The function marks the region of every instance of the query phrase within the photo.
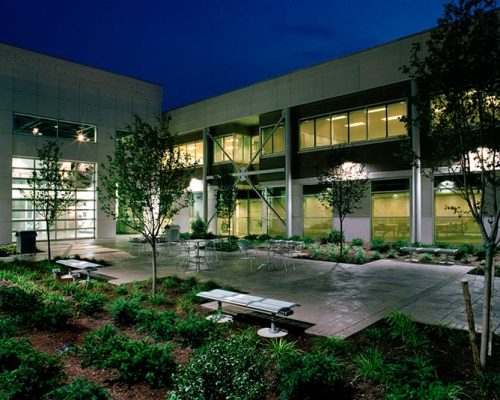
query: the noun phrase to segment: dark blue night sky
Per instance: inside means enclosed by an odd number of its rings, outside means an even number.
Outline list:
[[[441,14],[445,0],[300,0],[186,0],[182,1],[120,0],[82,1],[78,0],[54,1],[47,0],[29,1],[2,0],[1,7],[0,41],[115,72],[158,83],[164,87],[164,109],[171,109],[250,84],[370,47],[433,27]]]

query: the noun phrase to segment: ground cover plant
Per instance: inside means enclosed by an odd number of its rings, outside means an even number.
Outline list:
[[[415,323],[406,315],[394,312],[384,320],[348,339],[310,337],[292,328],[288,337],[277,340],[262,339],[255,334],[259,320],[237,319],[230,325],[220,325],[204,319],[208,312],[201,307],[196,292],[220,287],[216,282],[170,277],[159,280],[156,296],[150,295],[150,281],[112,287],[102,282],[60,283],[53,278],[50,263],[0,263],[0,399],[139,399],[257,399],[268,400],[301,399],[500,399],[500,356],[495,353],[487,374],[475,376],[471,360],[467,333],[440,326],[426,326]],[[269,322],[261,321],[261,326],[267,326]],[[500,341],[495,335],[496,347]]]

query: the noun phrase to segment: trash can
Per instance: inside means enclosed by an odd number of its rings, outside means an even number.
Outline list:
[[[17,231],[16,234],[16,252],[19,254],[32,254],[36,253],[36,241],[37,231]]]

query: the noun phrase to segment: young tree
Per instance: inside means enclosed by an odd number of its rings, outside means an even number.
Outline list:
[[[101,207],[106,214],[117,218],[116,202],[129,211],[130,217],[122,220],[123,224],[142,234],[152,249],[152,292],[156,292],[157,263],[156,254],[157,239],[164,224],[187,205],[189,200],[188,189],[193,169],[195,165],[189,157],[174,149],[174,137],[168,132],[168,117],[164,116],[159,117],[156,126],[143,121],[139,116],[135,116],[133,123],[129,128],[131,134],[117,141],[114,156],[108,156],[108,161],[102,168],[100,193]]]
[[[217,186],[216,195],[216,208],[218,216],[227,222],[228,232],[229,237],[231,234],[231,220],[236,210],[237,204],[237,192],[236,183],[237,179],[231,175],[231,171],[229,167],[223,167],[220,174],[215,176],[215,182]]]
[[[423,144],[421,157],[414,156],[431,174],[436,171],[445,172],[454,183],[452,189],[464,199],[468,206],[468,210],[455,209],[456,213],[470,215],[479,227],[486,252],[480,358],[482,367],[486,366],[491,331],[492,314],[491,303],[494,279],[494,255],[499,243],[500,201],[500,152],[500,26],[494,0],[456,0],[445,5],[444,14],[438,21],[438,27],[430,33],[430,37],[423,48],[416,44],[413,48],[408,66],[403,67],[403,71],[416,82],[417,93],[413,100],[418,112],[413,121],[406,121],[417,125],[421,129]]]
[[[59,216],[76,202],[75,197],[74,177],[71,172],[62,170],[60,161],[61,151],[57,142],[53,141],[47,141],[38,151],[39,167],[33,171],[32,175],[27,181],[29,189],[22,192],[23,197],[32,202],[35,210],[44,219],[46,226],[48,253],[48,260],[51,261],[51,246],[50,229],[54,224]]]
[[[322,173],[318,178],[319,182],[322,187],[322,190],[319,196],[321,202],[330,207],[337,214],[340,221],[340,231],[341,235],[340,250],[340,260],[343,260],[343,249],[344,237],[343,224],[345,217],[361,207],[359,202],[365,197],[368,184],[367,174],[363,165],[351,162],[344,162],[332,166]]]

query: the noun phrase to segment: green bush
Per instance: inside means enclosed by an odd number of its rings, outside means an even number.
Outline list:
[[[42,298],[39,293],[28,291],[16,285],[11,285],[9,286],[4,286],[0,287],[0,310],[7,312],[24,313],[30,312],[38,308],[42,307]]]
[[[385,383],[388,379],[386,374],[390,371],[387,367],[385,358],[381,351],[375,348],[369,348],[354,357],[354,362],[357,368],[357,376],[363,379],[378,383]]]
[[[162,280],[162,284],[165,288],[169,289],[173,289],[178,288],[180,287],[183,281],[182,279],[176,276],[168,276]]]
[[[338,244],[344,241],[344,235],[341,231],[333,228],[326,238],[326,242],[329,243],[333,243]]]
[[[151,304],[159,306],[166,305],[170,304],[170,300],[167,294],[163,292],[157,292],[149,295],[148,299]]]
[[[42,352],[37,351],[26,339],[0,339],[0,399],[28,400],[41,398],[48,392],[58,386],[65,376],[62,370],[62,364],[59,357],[48,355]]]
[[[188,317],[189,318],[181,319],[177,322],[176,331],[180,341],[185,346],[189,346],[197,348],[219,336],[224,326],[206,318],[189,315]]]
[[[389,314],[386,319],[387,323],[389,324],[391,337],[401,339],[404,345],[416,349],[425,350],[428,348],[429,344],[427,337],[421,332],[419,330],[416,324],[409,315],[403,313],[398,311],[394,311]]]
[[[346,380],[346,370],[344,365],[332,356],[319,353],[305,353],[307,354],[288,357],[282,360],[278,365],[277,371],[279,395],[279,400],[310,400],[315,399],[319,400],[331,398],[340,399],[351,399],[351,391]]]
[[[14,316],[3,316],[0,320],[0,338],[7,338],[15,336],[18,332],[20,327],[21,321],[20,317]]]
[[[419,259],[419,262],[424,263],[434,263],[436,259],[434,255],[427,253],[425,253],[421,255]]]
[[[296,341],[288,341],[282,337],[278,339],[272,339],[267,343],[266,348],[266,352],[272,360],[281,360],[282,358],[294,355],[299,354],[299,349]]]
[[[47,295],[42,307],[35,310],[30,315],[31,320],[37,327],[54,331],[60,330],[66,327],[68,320],[72,317],[74,312],[73,308],[66,298],[55,293],[51,293]]]
[[[50,392],[47,396],[47,400],[109,400],[110,398],[108,391],[101,386],[82,377],[77,377],[74,381],[58,388]]]
[[[168,400],[189,400],[200,399],[213,400],[220,399],[235,400],[239,399],[252,400],[260,400],[265,398],[268,391],[267,381],[269,366],[268,362],[258,350],[255,335],[243,334],[212,342],[196,351],[186,365],[182,366],[174,376],[174,390],[169,392]]]
[[[140,324],[139,331],[145,332],[155,339],[158,340],[170,340],[176,332],[176,322],[177,318],[175,312],[171,311],[160,311],[145,309],[141,313],[139,318],[140,320]]]
[[[202,219],[198,218],[191,222],[191,232],[190,236],[192,239],[201,238],[205,238],[207,233],[208,226],[207,225]]]
[[[351,242],[351,246],[361,246],[361,248],[364,244],[364,240],[362,238],[356,237],[358,238],[353,238]]]
[[[124,296],[128,294],[128,287],[125,285],[122,284],[120,285],[115,286],[113,290],[116,295],[120,296]]]
[[[388,252],[390,248],[390,245],[382,240],[378,239],[373,239],[370,245],[370,249],[374,251],[379,251],[377,252],[383,253]]]
[[[130,299],[122,298],[114,301],[111,305],[109,309],[115,323],[119,325],[128,326],[136,324],[140,321],[140,315],[142,308],[141,304],[139,300],[135,298]]]
[[[146,340],[136,341],[130,339],[123,334],[117,332],[116,328],[110,325],[106,325],[86,335],[84,339],[84,344],[82,348],[82,367],[93,366],[100,368],[108,368],[117,370],[122,380],[131,383],[144,381],[155,387],[165,387],[170,384],[172,375],[176,367],[172,354],[172,349],[170,345],[154,344]]]
[[[314,341],[312,349],[315,352],[334,355],[346,353],[350,347],[349,343],[347,340],[335,337],[316,337]]]
[[[17,254],[16,253],[16,245],[14,244],[2,244],[4,245],[0,245],[0,257],[6,257]]]
[[[394,259],[398,258],[398,252],[396,250],[392,249],[390,249],[387,253],[386,258],[390,259]]]
[[[105,294],[96,293],[86,290],[81,290],[74,293],[73,298],[76,303],[76,308],[79,313],[86,315],[92,315],[99,312],[102,312],[109,298]]]
[[[371,256],[370,259],[372,261],[380,260],[382,257],[378,251],[374,251]]]
[[[409,242],[406,240],[397,240],[392,244],[392,248],[398,251],[403,247],[407,247],[409,246]],[[411,244],[415,247],[423,247],[422,244],[418,243],[413,243],[415,244]]]

